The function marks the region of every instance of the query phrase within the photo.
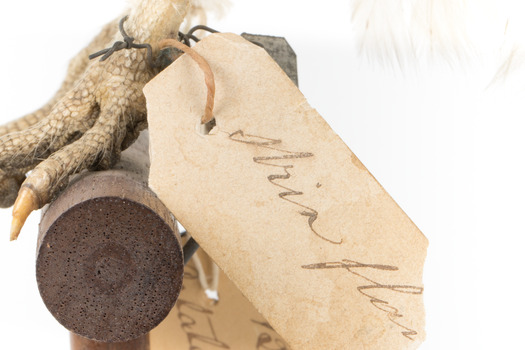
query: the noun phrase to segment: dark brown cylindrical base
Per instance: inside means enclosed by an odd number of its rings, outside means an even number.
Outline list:
[[[182,284],[184,262],[180,237],[173,216],[154,194],[143,184],[117,170],[87,174],[75,182],[49,207],[42,217],[37,255],[37,281],[41,296],[48,309],[61,324],[71,331],[84,337],[104,342],[125,342],[146,334],[166,317],[177,300]]]
[[[102,343],[87,339],[73,333],[71,333],[71,350],[150,350],[149,335],[147,334],[141,337],[131,341],[122,343]]]

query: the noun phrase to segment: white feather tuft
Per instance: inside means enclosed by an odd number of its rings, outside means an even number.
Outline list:
[[[521,80],[525,75],[525,46],[515,45],[510,51],[510,52],[506,54],[503,62],[496,73],[491,85],[503,82],[511,78],[515,78],[519,77]]]
[[[193,0],[185,20],[182,27],[184,32],[186,32],[192,27],[196,25],[201,24],[205,25],[208,24],[208,19],[210,15],[218,19],[224,17],[229,10],[231,6],[231,2],[228,0]]]
[[[465,0],[428,0],[414,2],[410,25],[410,34],[413,42],[418,51],[418,56],[429,54],[431,58],[444,58],[447,62],[451,63],[457,59],[463,60],[469,57],[473,48],[467,34],[467,5]]]
[[[522,80],[525,76],[525,21],[524,17],[525,11],[525,4],[520,1],[504,0],[500,5],[504,12],[506,23],[504,31],[504,40],[500,50],[503,60],[494,80],[494,82],[502,81],[512,77],[518,77]]]
[[[406,17],[407,14],[404,2],[399,0],[354,0],[353,16],[352,17],[354,25],[359,37],[359,46],[360,52],[364,54],[369,58],[375,58],[384,63],[396,63],[403,67],[410,60],[412,60],[414,52],[410,39]]]
[[[428,55],[433,57],[440,56],[449,59],[461,57],[467,53],[469,45],[466,33],[466,0],[354,0],[353,13],[353,19],[361,51],[369,57],[377,57],[379,61],[396,61],[402,66]]]
[[[524,5],[521,1],[509,0],[353,0],[353,22],[360,51],[368,57],[383,63],[397,64],[403,68],[408,64],[415,65],[422,59],[443,60],[451,64],[464,63],[480,55],[499,54],[503,63],[496,77],[502,78],[525,66],[525,23],[523,19]]]

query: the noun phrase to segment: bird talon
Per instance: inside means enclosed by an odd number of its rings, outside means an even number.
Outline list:
[[[12,241],[17,239],[26,220],[32,211],[39,209],[39,200],[37,195],[31,188],[27,187],[22,187],[15,202],[13,209],[13,217],[11,227],[10,236],[10,240]]]
[[[154,63],[153,58],[159,56],[159,48],[132,42],[156,42],[162,38],[175,36],[190,4],[189,0],[137,1],[130,12],[126,28],[134,37],[127,34],[123,26],[126,16],[116,29],[116,20],[107,26],[96,38],[71,61],[66,78],[62,86],[50,103],[38,111],[0,129],[0,207],[9,207],[14,200],[13,216],[10,234],[11,240],[16,240],[26,220],[31,212],[50,202],[68,181],[70,176],[85,169],[91,169],[112,164],[147,124],[146,101],[141,89],[161,70]],[[102,60],[107,59],[104,64],[89,63],[89,52],[97,52],[91,58],[102,56]],[[117,28],[125,39],[118,42]],[[115,43],[110,48],[98,51],[111,43]]]

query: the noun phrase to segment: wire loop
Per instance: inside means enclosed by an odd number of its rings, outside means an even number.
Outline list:
[[[150,44],[135,44],[134,42],[135,38],[132,37],[127,34],[124,28],[124,23],[128,18],[130,16],[125,16],[120,20],[119,25],[119,30],[122,36],[124,41],[118,41],[114,43],[112,47],[104,49],[90,55],[89,56],[89,60],[102,56],[99,61],[104,61],[111,56],[114,52],[119,51],[125,49],[147,49],[147,60],[151,68],[156,66],[153,61],[152,52],[152,48]]]

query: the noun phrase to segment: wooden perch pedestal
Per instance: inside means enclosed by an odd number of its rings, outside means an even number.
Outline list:
[[[73,333],[71,333],[71,350],[150,350],[149,336],[147,334],[141,337],[131,341],[122,343],[110,343],[98,342],[87,339]]]
[[[40,225],[36,266],[38,286],[42,297],[49,310],[60,323],[72,332],[87,339],[72,336],[73,349],[149,349],[146,334],[164,319],[174,305],[181,289],[184,264],[181,241],[174,217],[147,186],[149,165],[147,133],[143,133],[137,142],[123,153],[121,162],[112,170],[88,173],[79,176],[44,212]],[[127,342],[137,339],[132,347],[128,344],[114,344],[110,347],[92,342],[91,347],[87,346],[89,339],[108,343]]]

